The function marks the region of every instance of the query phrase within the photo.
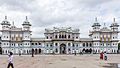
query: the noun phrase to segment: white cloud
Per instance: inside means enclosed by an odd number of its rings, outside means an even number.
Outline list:
[[[32,29],[33,37],[39,37],[44,36],[44,29],[47,28],[58,27],[62,26],[67,27],[72,26],[70,27],[76,28],[76,27],[80,29],[81,37],[88,37],[89,31],[90,29],[91,31],[91,27],[94,22],[94,18],[97,17],[98,17],[98,21],[103,25],[104,21],[107,25],[110,25],[112,22],[112,18],[115,17],[116,17],[118,22],[120,21],[118,17],[119,17],[120,13],[120,9],[119,6],[120,1],[118,0],[23,0],[25,1],[19,0],[1,0],[0,3],[0,21],[2,21],[3,20],[5,15],[6,15],[10,18],[7,18],[11,21],[15,21],[16,26],[21,26],[21,25],[25,19],[26,14],[27,15],[32,25]]]

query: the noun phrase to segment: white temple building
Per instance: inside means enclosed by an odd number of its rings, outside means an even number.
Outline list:
[[[31,31],[30,29],[31,25],[27,18],[26,16],[26,18],[22,25],[24,27],[20,28],[18,28],[14,25],[14,21],[12,25],[10,23],[7,19],[7,17],[4,18],[6,19],[2,21],[1,26],[2,24],[2,28],[1,30],[2,34],[0,42],[1,42],[0,47],[0,54],[9,54],[7,53],[11,51],[15,54],[31,54],[31,51],[34,50],[34,53],[37,54],[70,54],[83,52],[84,53],[99,53],[105,51],[108,53],[117,53],[118,49],[118,40],[119,42],[118,35],[119,32],[118,27],[119,27],[118,23],[114,20],[112,24],[111,23],[110,28],[109,28],[104,25],[101,29],[101,26],[99,22],[98,22],[96,17],[95,23],[92,26],[92,31],[90,31],[89,38],[80,38],[80,30],[78,29],[74,29],[70,27],[60,27],[62,28],[53,27],[53,29],[45,29],[44,38],[31,38]]]
[[[6,19],[2,21],[1,26],[2,24],[2,28],[1,33],[2,31],[1,42],[2,54],[8,54],[9,51],[13,52],[15,54],[22,53],[26,53],[24,54],[30,53],[28,52],[32,49],[30,48],[31,44],[30,42],[31,40],[31,34],[30,27],[31,25],[28,21],[26,16],[26,20],[23,22],[22,26],[24,27],[20,28],[18,28],[14,25],[14,21],[12,26],[8,20],[7,22],[7,17],[4,18]]]
[[[94,28],[92,29],[94,30],[90,31],[90,36],[89,34],[90,38],[94,39],[93,40],[93,48],[95,52],[99,53],[103,51],[106,51],[108,53],[117,53],[118,49],[118,43],[119,41],[118,36],[119,30],[118,29],[119,25],[118,24],[115,20],[115,17],[114,20],[112,24],[110,26],[110,28],[109,28],[104,25],[103,28],[99,28],[102,26],[98,23],[97,18],[96,20],[92,27]]]

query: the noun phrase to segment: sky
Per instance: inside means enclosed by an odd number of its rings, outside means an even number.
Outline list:
[[[21,25],[25,19],[25,16],[28,16],[28,19],[31,24],[32,24],[31,28],[32,32],[32,37],[44,37],[45,28],[52,29],[54,28],[52,27],[71,27],[74,29],[80,29],[80,37],[89,37],[89,30],[92,30],[92,27],[91,27],[95,21],[95,17],[99,18],[98,19],[98,21],[102,26],[102,28],[105,22],[107,27],[108,26],[109,27],[112,22],[113,24],[113,18],[116,18],[116,23],[117,21],[120,25],[120,0],[0,0],[0,22],[2,22],[3,21],[5,16],[7,16],[8,21],[12,24],[13,20],[14,22],[14,24],[18,27],[22,27],[22,25]]]

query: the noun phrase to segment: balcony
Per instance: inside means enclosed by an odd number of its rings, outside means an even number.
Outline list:
[[[72,38],[68,38],[70,39],[66,38],[57,38],[55,39],[55,38],[51,40],[53,41],[74,41],[74,39]]]

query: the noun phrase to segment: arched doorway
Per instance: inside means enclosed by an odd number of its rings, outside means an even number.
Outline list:
[[[118,53],[120,53],[120,43],[118,43]],[[112,51],[113,53],[113,50]]]
[[[38,49],[35,49],[35,53],[36,55],[38,51],[36,50]]]
[[[2,54],[2,48],[0,46],[0,54]]]
[[[60,54],[66,54],[66,45],[65,44],[61,44],[60,47]]]
[[[41,49],[39,49],[39,54],[41,54]]]

